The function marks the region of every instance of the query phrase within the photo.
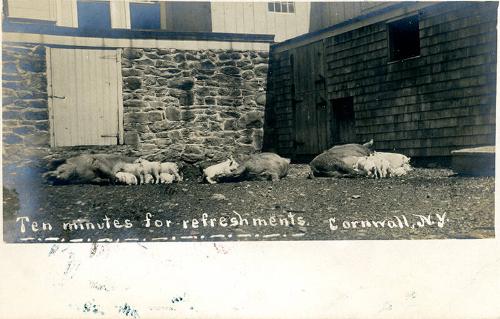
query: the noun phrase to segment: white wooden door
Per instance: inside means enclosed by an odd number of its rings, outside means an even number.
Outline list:
[[[47,48],[47,69],[51,142],[51,146],[102,145],[122,144],[123,139],[123,117],[121,67],[121,57],[120,50]]]

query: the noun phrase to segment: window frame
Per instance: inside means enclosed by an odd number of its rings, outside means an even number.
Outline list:
[[[112,14],[111,9],[112,11],[111,1],[95,0],[77,0],[76,3],[77,13],[78,29],[81,30],[89,29],[96,30],[109,31],[113,29]],[[107,15],[108,13],[107,20],[108,24],[102,27],[93,26],[89,26],[85,24],[80,24],[81,20],[80,18],[86,10],[82,10],[81,6],[87,5],[85,4],[102,4],[107,7]]]
[[[161,14],[162,8],[161,3],[158,1],[130,1],[129,3],[128,1],[128,6],[130,21],[130,29],[133,30],[161,30],[162,28],[162,12]],[[158,27],[156,28],[134,28],[133,21],[133,8],[135,7],[139,7],[141,6],[158,6],[158,19],[159,17],[158,23]]]
[[[295,3],[294,1],[268,1],[268,13],[278,13],[289,14],[293,14],[296,12]],[[286,11],[283,11],[284,6]]]
[[[420,13],[413,13],[408,15],[407,15],[386,21],[387,42],[388,56],[388,64],[395,63],[412,59],[418,58],[421,56],[420,35]],[[391,39],[391,33],[393,33],[395,23],[400,23],[406,20],[410,20],[415,19],[417,23],[416,26],[417,30],[416,30],[418,42],[418,53],[414,55],[405,56],[401,57],[394,57],[394,42],[392,37]]]

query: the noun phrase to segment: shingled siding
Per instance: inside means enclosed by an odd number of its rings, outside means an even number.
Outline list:
[[[269,61],[268,93],[267,104],[265,112],[264,137],[263,142],[263,149],[267,151],[276,151],[285,156],[291,156],[293,153],[293,116],[291,88],[292,82],[290,55],[288,51],[278,53],[271,52],[272,57]]]
[[[383,150],[397,150],[411,156],[449,156],[451,150],[472,146],[491,145],[495,143],[496,47],[497,2],[449,3],[432,6],[418,12],[420,32],[420,56],[397,62],[389,62],[388,35],[386,21],[377,23],[326,39],[328,94],[329,100],[352,96],[354,101],[356,133],[359,141],[374,139],[376,148]]]

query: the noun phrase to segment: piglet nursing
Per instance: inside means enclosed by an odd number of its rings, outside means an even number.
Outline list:
[[[177,178],[173,175],[168,173],[160,173],[160,178],[159,176],[160,184],[169,184],[173,183],[176,179]]]
[[[412,169],[409,163],[410,158],[404,155],[396,153],[380,152],[374,152],[373,154],[364,157],[360,157],[354,166],[354,169],[364,173],[367,177],[379,178],[394,177],[406,175]]]
[[[173,176],[173,181],[177,181],[179,182],[183,180],[182,176],[181,176],[179,171],[179,167],[176,163],[170,162],[165,162],[160,164],[160,182],[161,180],[161,174],[169,174]]]
[[[142,158],[141,158],[137,160],[136,159],[135,164],[139,165],[142,176],[141,183],[156,183],[154,184],[163,183],[171,183],[175,181],[179,182],[183,180],[182,176],[180,175],[179,168],[176,163],[170,162],[166,162],[162,163],[155,161],[152,162]],[[162,179],[161,175],[165,174]]]
[[[143,176],[147,174],[151,174],[153,177],[153,183],[159,183],[159,177],[161,166],[160,167],[160,162],[151,162],[145,159],[141,158],[140,158],[135,161],[135,163],[139,164],[142,170],[142,172]]]
[[[138,183],[137,177],[133,175],[134,174],[123,172],[117,172],[115,175],[116,178],[118,182],[123,184],[130,185],[137,185]]]

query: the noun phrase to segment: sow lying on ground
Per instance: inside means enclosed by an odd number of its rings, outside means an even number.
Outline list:
[[[230,159],[218,164],[209,167],[204,170],[204,178],[209,182],[233,182],[257,180],[269,180],[276,181],[286,176],[288,172],[290,161],[290,159],[283,158],[274,153],[262,153],[245,156],[242,156],[242,158],[236,161]]]
[[[102,154],[85,154],[62,160],[52,161],[49,166],[55,166],[54,169],[44,174],[43,177],[54,183],[120,183],[128,185],[135,185],[148,182],[161,183],[171,183],[175,181],[182,181],[178,166],[174,163],[168,163],[150,162],[146,160],[118,155]]]
[[[376,178],[382,178],[405,175],[411,168],[409,163],[410,159],[404,155],[395,153],[377,152],[373,151],[373,139],[369,142],[364,144],[352,144],[338,145],[333,147],[314,158],[310,163],[311,173],[310,177],[355,177],[364,176]]]

